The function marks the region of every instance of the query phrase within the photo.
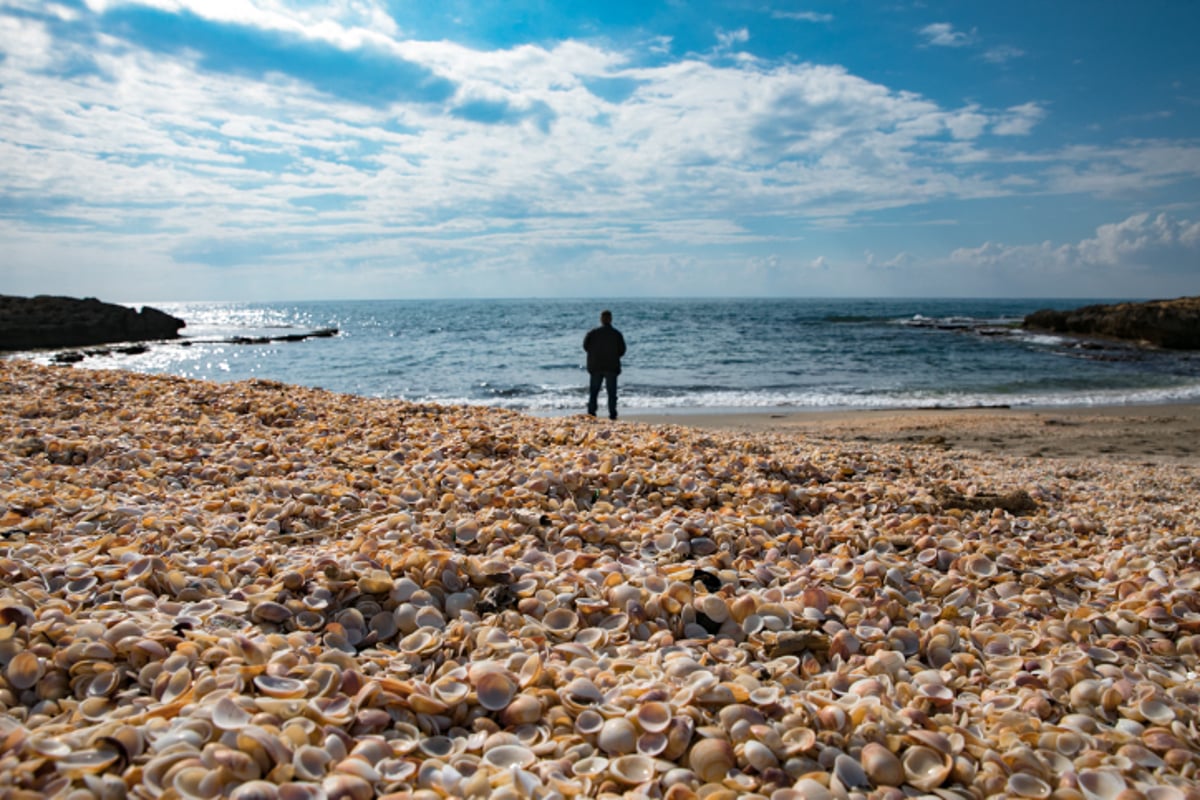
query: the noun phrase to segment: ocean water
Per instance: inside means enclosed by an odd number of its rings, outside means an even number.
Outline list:
[[[1102,300],[734,299],[342,301],[295,303],[152,303],[187,321],[183,342],[159,343],[140,355],[92,355],[80,365],[85,368],[116,368],[221,381],[263,378],[359,395],[444,403],[504,406],[547,415],[578,412],[585,406],[587,380],[582,339],[602,308],[610,308],[629,345],[620,382],[621,406],[625,411],[814,409],[1137,404],[1200,400],[1200,354],[1153,352],[1116,344],[1095,344],[1021,331],[1016,325],[1027,312],[1046,307],[1069,308]],[[234,344],[230,339],[296,334],[334,326],[337,337],[254,344]]]

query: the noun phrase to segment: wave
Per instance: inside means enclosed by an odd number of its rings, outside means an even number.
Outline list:
[[[770,410],[866,410],[940,408],[1020,407],[1028,408],[1145,405],[1200,401],[1200,383],[1169,387],[1119,390],[1092,388],[1067,391],[963,392],[863,392],[712,389],[658,394],[626,393],[619,398],[621,407],[640,411],[693,410],[763,411]],[[577,391],[546,390],[535,394],[514,393],[484,400],[464,398],[425,398],[440,402],[490,405],[538,412],[570,410],[580,405],[585,392]]]

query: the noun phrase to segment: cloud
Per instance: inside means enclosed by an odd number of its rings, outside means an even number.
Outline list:
[[[975,31],[967,32],[956,31],[950,23],[932,23],[920,29],[919,33],[926,38],[926,45],[956,48],[965,47],[974,43],[977,37]]]
[[[1004,64],[1008,62],[1024,56],[1025,52],[1018,48],[1007,45],[999,45],[983,51],[982,58],[986,61],[997,64]]]
[[[168,11],[130,5],[108,10],[105,21],[116,34],[139,47],[160,53],[195,59],[200,68],[254,79],[272,72],[297,78],[330,95],[376,104],[405,100],[431,103],[449,98],[456,89],[451,81],[433,74],[428,68],[403,58],[384,36],[361,29],[347,29],[328,21],[305,25],[294,19],[266,13],[208,16],[196,13],[190,8]],[[242,8],[221,3],[201,4],[204,9]]]
[[[1024,136],[1030,134],[1035,126],[1046,116],[1046,112],[1038,102],[1029,102],[1021,105],[1011,107],[1003,114],[998,116],[993,122],[991,128],[992,133],[1002,136]]]
[[[833,21],[834,14],[806,11],[799,11],[793,12],[777,10],[771,10],[771,18],[817,23],[827,23]]]
[[[1011,245],[989,241],[975,248],[960,248],[951,253],[949,262],[958,266],[1012,274],[1017,281],[1023,277],[1043,275],[1049,281],[1068,277],[1076,282],[1076,294],[1089,294],[1079,289],[1103,275],[1116,276],[1127,283],[1133,296],[1141,296],[1156,289],[1153,283],[1137,283],[1146,280],[1148,275],[1194,279],[1200,254],[1200,221],[1174,218],[1165,213],[1139,213],[1119,222],[1098,226],[1094,236],[1072,243],[1043,242],[1036,244]]]
[[[494,271],[543,264],[583,269],[617,253],[630,265],[679,264],[687,247],[773,249],[809,231],[855,228],[889,210],[962,199],[1123,190],[1181,183],[1200,177],[1200,147],[1188,142],[1132,141],[1101,148],[1016,152],[1008,138],[1030,134],[1047,113],[1037,101],[996,109],[974,103],[959,108],[852,74],[843,67],[786,60],[731,60],[726,52],[645,58],[645,49],[574,40],[488,49],[405,37],[373,1],[291,5],[276,0],[92,2],[70,20],[60,13],[0,13],[0,164],[0,243],[20,245],[31,266],[40,247],[66,262],[91,263],[89,253],[104,251],[210,287],[268,264],[274,277],[318,263],[336,264],[373,287],[405,263],[429,276],[475,263]],[[731,48],[749,37],[739,30],[720,34]],[[722,252],[723,263],[745,263]]]
[[[737,45],[743,44],[749,41],[750,37],[748,30],[744,28],[732,31],[717,30],[718,47],[723,50],[731,49]]]

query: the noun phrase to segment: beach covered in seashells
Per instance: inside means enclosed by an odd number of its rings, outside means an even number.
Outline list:
[[[508,411],[361,398],[263,381],[229,384],[38,366],[12,359],[0,366],[0,797],[91,798],[649,797],[686,798],[1195,798],[1199,753],[1197,660],[1200,655],[1200,475],[1193,464],[1158,465],[1111,459],[1023,459],[922,447],[571,418],[539,419]]]

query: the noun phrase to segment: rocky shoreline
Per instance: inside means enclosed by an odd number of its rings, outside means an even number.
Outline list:
[[[176,339],[186,322],[147,305],[139,310],[90,298],[79,299],[70,297],[41,295],[29,298],[0,294],[0,351],[15,351],[90,346],[117,343]]]
[[[1166,349],[1189,350],[1200,350],[1200,297],[1186,297],[1172,300],[1158,300],[1138,303],[1098,304],[1065,311],[1044,309],[1025,316],[1023,328],[1076,335],[1117,339]]]

